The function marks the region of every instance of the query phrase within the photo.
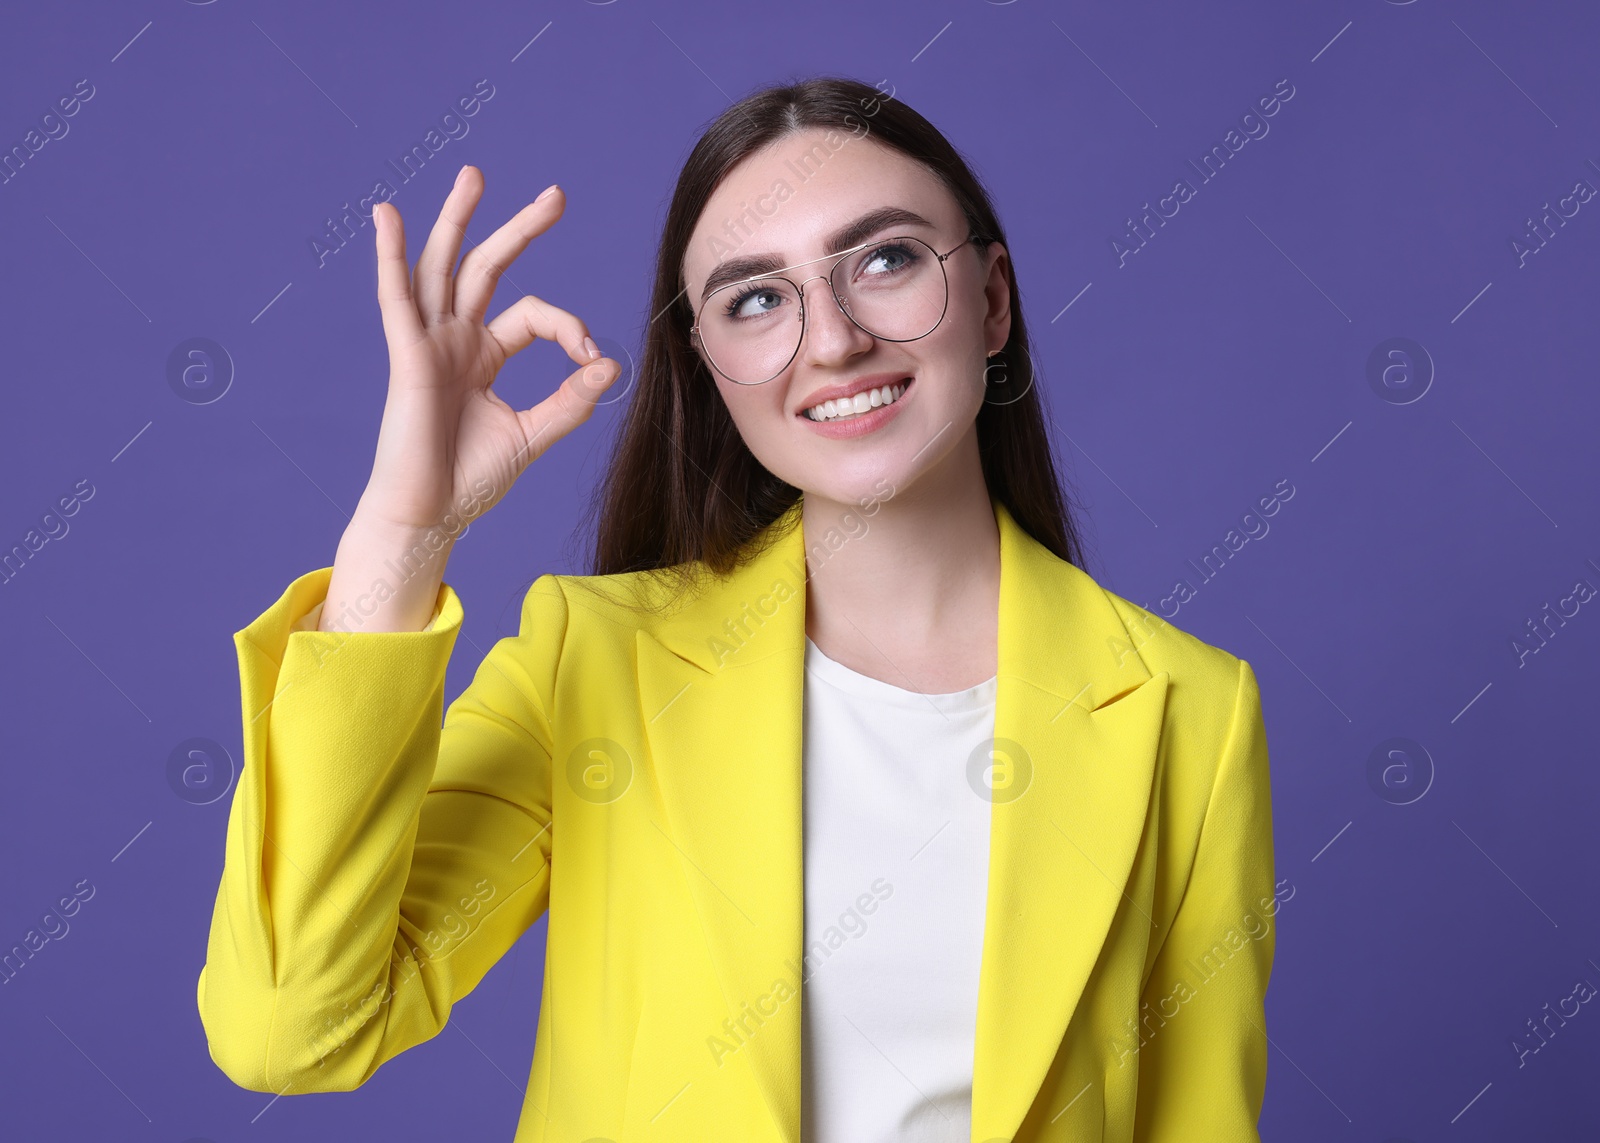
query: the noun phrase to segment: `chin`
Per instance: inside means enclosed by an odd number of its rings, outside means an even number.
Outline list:
[[[812,479],[789,482],[800,488],[813,500],[821,499],[855,507],[868,515],[875,513],[881,504],[891,499],[906,488],[909,479],[896,465],[892,470],[876,465],[871,473],[855,474],[842,474],[836,471],[825,474],[811,474]]]

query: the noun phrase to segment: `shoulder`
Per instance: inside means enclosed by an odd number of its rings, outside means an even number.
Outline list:
[[[1242,659],[1230,652],[1205,641],[1162,616],[1125,598],[1102,586],[1102,590],[1126,629],[1131,646],[1147,664],[1152,674],[1167,672],[1175,679],[1200,684],[1226,682],[1230,691],[1236,681]]]
[[[1203,832],[1209,828],[1220,845],[1250,850],[1249,861],[1271,867],[1271,784],[1266,732],[1257,680],[1249,662],[1178,627],[1159,615],[1109,591],[1105,592],[1152,676],[1167,676],[1158,785],[1163,827],[1175,854],[1196,855]]]
[[[536,699],[544,712],[554,711],[559,696],[574,683],[602,677],[613,682],[630,677],[634,670],[638,633],[658,625],[660,615],[674,603],[669,580],[643,573],[594,576],[548,573],[538,576],[523,592],[517,633],[498,639],[478,669],[476,679],[494,688],[508,681],[519,691]]]
[[[1242,719],[1259,720],[1259,691],[1251,663],[1225,649],[1205,641],[1158,614],[1102,587],[1127,632],[1126,653],[1138,654],[1152,675],[1168,675],[1167,724],[1179,739],[1199,745],[1213,757],[1220,753]]]
[[[653,629],[683,606],[690,582],[674,568],[663,571],[591,575],[547,573],[538,577],[527,589],[523,601],[523,622],[559,623],[566,630],[581,631],[587,640],[609,636],[631,643],[637,631]]]

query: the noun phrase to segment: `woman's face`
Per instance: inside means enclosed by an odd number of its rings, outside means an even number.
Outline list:
[[[900,494],[924,474],[948,461],[976,465],[975,420],[984,398],[986,355],[1004,346],[1010,330],[1009,286],[1003,246],[961,245],[944,263],[950,300],[937,329],[916,341],[879,340],[848,319],[833,299],[826,276],[837,252],[863,243],[909,234],[939,253],[949,252],[969,235],[964,213],[940,180],[915,161],[864,134],[810,129],[779,141],[731,170],[702,211],[684,259],[688,298],[702,328],[738,291],[723,291],[707,306],[703,295],[732,275],[740,279],[807,263],[781,272],[805,291],[805,332],[798,351],[784,370],[762,385],[736,384],[707,364],[741,436],[757,459],[775,476],[809,493],[851,505]],[[905,389],[895,401],[854,418],[816,422],[805,413],[832,391],[879,388]],[[750,297],[738,311],[760,322],[798,323],[794,310],[774,314],[775,297]],[[862,268],[876,274],[905,265],[904,255],[892,253]],[[849,227],[886,208],[901,212],[863,230]],[[754,257],[767,265],[737,266]],[[835,280],[846,287],[843,268]]]

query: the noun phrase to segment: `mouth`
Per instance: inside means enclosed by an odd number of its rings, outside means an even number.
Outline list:
[[[896,405],[905,395],[915,380],[908,376],[897,381],[860,392],[850,397],[827,401],[801,410],[797,415],[818,424],[841,425],[876,417],[879,410]]]

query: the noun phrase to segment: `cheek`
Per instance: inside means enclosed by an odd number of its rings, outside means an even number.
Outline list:
[[[926,346],[921,355],[926,359],[936,356],[946,361],[963,361],[975,354],[981,358],[984,353],[984,330],[985,310],[981,296],[976,300],[952,289],[947,309],[936,329],[925,338],[909,345]]]
[[[966,328],[958,315],[946,314],[946,321],[932,335],[915,344],[920,347],[917,357],[920,370],[938,383],[942,394],[941,399],[962,407],[981,401],[985,383],[987,360],[981,329]]]
[[[783,409],[776,390],[770,385],[749,387],[739,386],[723,379],[718,381],[718,390],[738,431],[754,452],[760,441],[775,434],[782,426]]]

